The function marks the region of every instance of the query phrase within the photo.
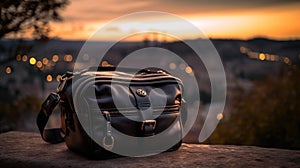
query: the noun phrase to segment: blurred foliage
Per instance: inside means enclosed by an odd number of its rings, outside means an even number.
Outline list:
[[[48,34],[50,30],[49,23],[51,21],[58,21],[62,20],[62,19],[59,13],[59,10],[65,7],[69,2],[68,0],[25,0],[27,1],[21,0],[0,0],[0,16],[1,20],[0,31],[0,39],[6,35],[10,33],[24,33],[29,30],[33,29],[33,37],[39,39],[48,39]]]
[[[271,76],[264,80],[254,82],[254,85],[251,90],[246,90],[241,88],[236,90],[231,106],[232,112],[224,117],[211,137],[207,141],[207,143],[220,144],[256,145],[256,146],[300,149],[300,69],[296,66],[291,66],[288,70],[283,71],[280,77]]]
[[[27,120],[29,117],[36,116],[41,104],[41,100],[37,97],[33,95],[27,95],[15,100],[8,102],[1,101],[0,104],[0,132],[3,132],[11,130],[16,130],[21,129],[21,128]],[[36,123],[31,123],[34,124]]]

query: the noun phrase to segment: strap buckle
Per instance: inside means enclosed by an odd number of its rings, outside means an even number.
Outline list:
[[[142,123],[141,130],[144,130],[145,125],[152,125],[153,129],[154,130],[156,126],[156,120],[144,120]]]
[[[42,107],[43,111],[47,118],[48,117],[52,114],[52,112],[58,103],[60,99],[59,95],[57,93],[51,92],[53,93],[50,93],[46,100],[43,102]]]

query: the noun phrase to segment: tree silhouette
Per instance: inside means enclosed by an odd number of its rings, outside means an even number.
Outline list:
[[[59,14],[59,10],[65,7],[69,2],[68,0],[25,0],[27,1],[21,0],[0,0],[0,16],[1,20],[0,29],[0,39],[11,33],[23,33],[29,30],[33,30],[33,37],[37,39],[47,39],[49,31],[49,21],[61,21],[62,19]]]

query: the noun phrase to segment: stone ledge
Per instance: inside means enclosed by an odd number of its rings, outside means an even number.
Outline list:
[[[177,151],[159,154],[154,156],[134,158],[126,157],[118,158],[107,160],[89,160],[71,152],[67,148],[64,143],[54,145],[45,143],[37,133],[13,132],[7,132],[9,133],[0,134],[0,163],[1,167],[32,167],[77,167],[81,168],[98,167],[181,167],[300,167],[300,150],[290,150],[267,148],[263,148],[251,146],[239,146],[217,145],[185,144]]]

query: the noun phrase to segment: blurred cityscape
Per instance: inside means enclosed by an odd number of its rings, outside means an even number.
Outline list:
[[[43,100],[48,94],[56,89],[59,80],[62,75],[68,71],[73,71],[75,61],[80,62],[87,66],[94,65],[96,56],[85,53],[80,53],[80,49],[84,45],[84,41],[66,41],[53,39],[46,41],[6,40],[0,40],[0,132],[12,130],[37,131],[35,124],[35,119]],[[279,80],[283,79],[282,75],[290,69],[299,66],[300,56],[300,40],[279,41],[261,38],[254,38],[256,39],[242,40],[210,39],[217,50],[222,60],[225,70],[227,81],[227,100],[224,113],[217,116],[218,120],[223,120],[233,112],[233,106],[236,99],[236,93],[242,89],[244,92],[253,89],[256,85],[256,81],[263,81],[271,77]],[[167,60],[163,63],[169,71],[178,70],[188,74],[195,74],[199,87],[199,91],[201,98],[198,120],[190,133],[185,139],[188,142],[196,142],[204,119],[210,106],[211,92],[210,81],[205,67],[201,60],[197,60],[194,52],[181,42],[163,42],[155,40],[151,41],[146,39],[140,42],[122,42],[112,48],[105,56],[101,64],[103,66],[112,65],[116,65],[129,54],[139,49],[152,46],[164,48],[175,53],[188,63],[188,66]],[[94,46],[101,46],[106,42],[94,42]],[[52,125],[54,126],[60,122],[53,119]],[[196,92],[186,87],[186,92]],[[299,78],[299,76],[293,76],[292,78]]]

